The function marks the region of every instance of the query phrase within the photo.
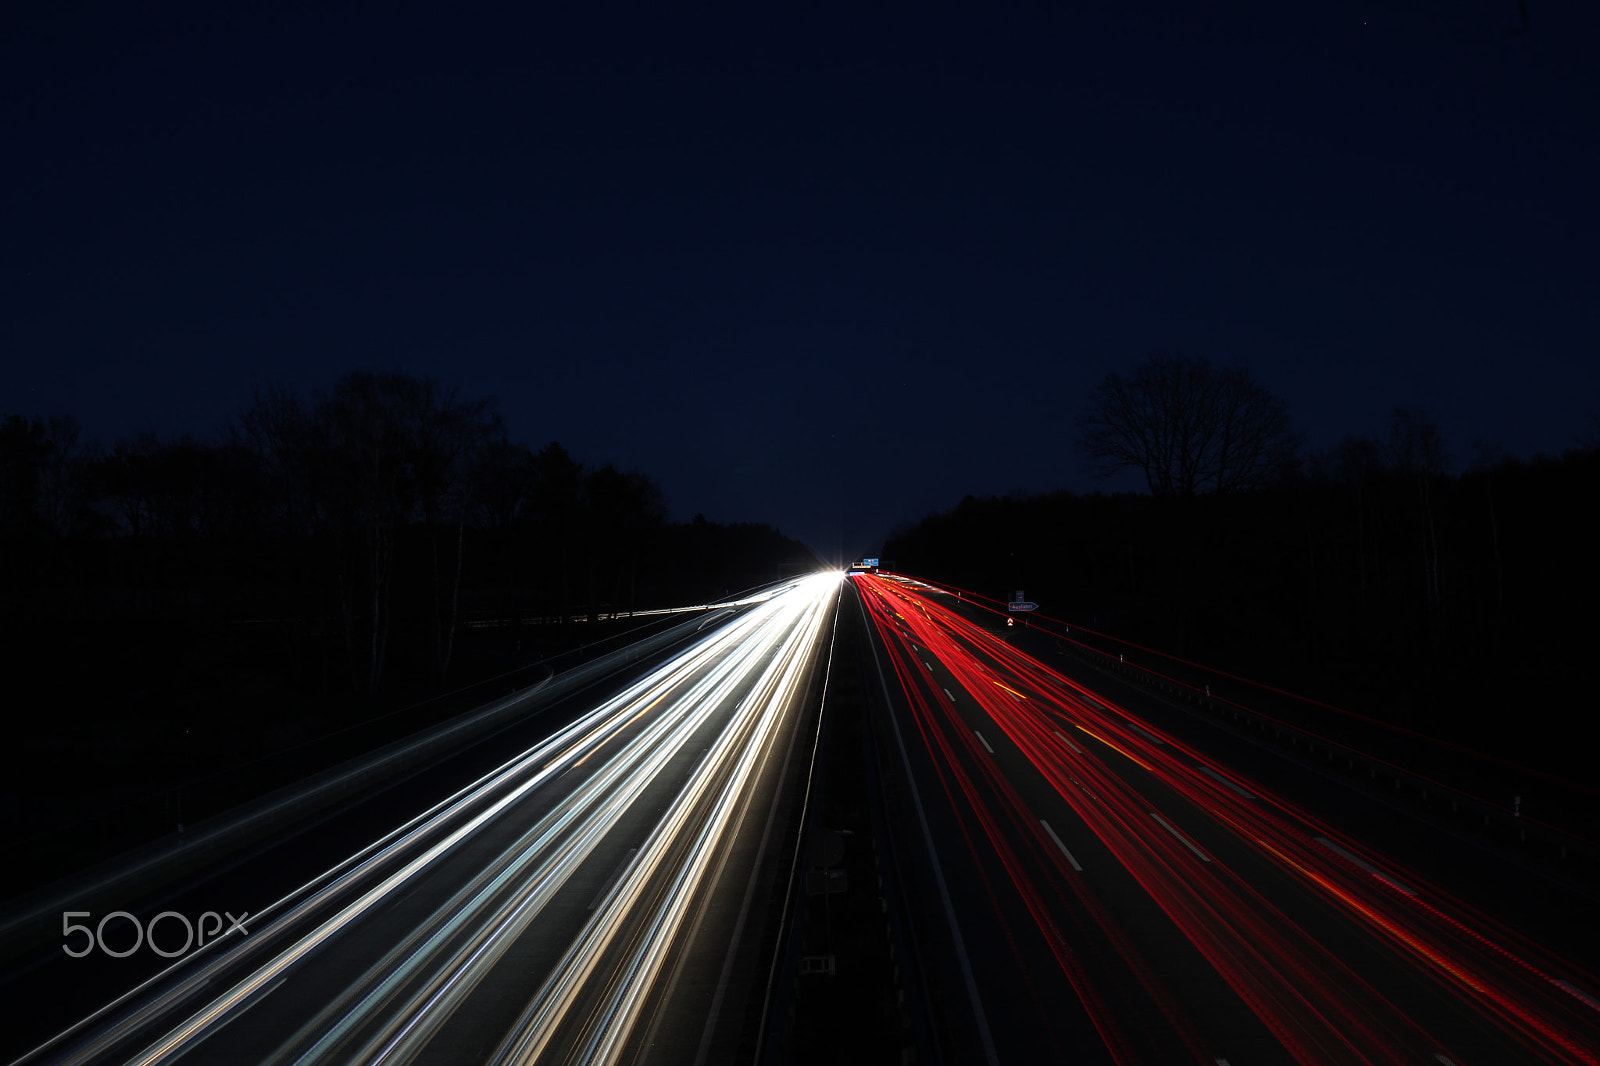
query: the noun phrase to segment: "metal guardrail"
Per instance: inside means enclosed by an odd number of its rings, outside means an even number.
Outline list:
[[[1577,856],[1600,866],[1600,845],[1515,810],[1500,806],[1387,761],[1274,718],[1237,701],[1215,694],[1209,684],[1192,684],[1064,637],[1058,637],[1065,652],[1101,671],[1118,674],[1131,681],[1186,702],[1281,743],[1287,741],[1292,751],[1303,750],[1307,759],[1338,767],[1341,763],[1347,772],[1365,771],[1369,781],[1387,783],[1397,798],[1411,798],[1431,810],[1436,803],[1458,817],[1469,813],[1484,829],[1513,831],[1519,843],[1543,846],[1564,862]]]
[[[1224,688],[1254,684],[1174,659],[1194,677],[1187,679],[1157,670],[1122,653],[1113,654],[1074,637],[1071,624],[1032,614],[1024,618],[1023,626],[1055,639],[1060,649],[1087,665],[1183,701],[1259,735],[1304,752],[1305,759],[1343,770],[1356,778],[1364,771],[1368,782],[1382,783],[1393,798],[1421,803],[1425,808],[1472,820],[1484,830],[1496,832],[1522,846],[1543,848],[1548,856],[1566,865],[1576,858],[1590,864],[1590,871],[1600,870],[1600,844],[1510,807],[1498,804],[1272,716],[1255,707],[1220,694]],[[1005,615],[997,600],[931,586],[982,609]],[[1301,700],[1291,694],[1277,693],[1290,699]]]

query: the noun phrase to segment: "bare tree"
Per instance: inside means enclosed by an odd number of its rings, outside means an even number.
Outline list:
[[[40,471],[51,453],[44,422],[12,413],[0,421],[0,529],[21,531],[36,528],[39,519]]]
[[[565,615],[572,606],[572,560],[581,553],[584,531],[583,468],[558,442],[552,441],[534,455],[532,467],[533,483],[529,510],[534,521],[543,527],[551,537],[553,557],[557,565],[558,612]]]
[[[534,453],[524,445],[510,441],[502,426],[497,426],[490,438],[473,458],[468,478],[473,488],[472,500],[475,519],[484,529],[503,530],[528,522],[534,476]]]
[[[273,511],[285,532],[323,535],[334,544],[338,597],[353,689],[371,694],[385,675],[392,621],[412,630],[427,628],[436,681],[444,681],[453,655],[468,523],[478,510],[476,471],[485,465],[481,454],[505,435],[489,400],[465,399],[433,379],[394,372],[357,370],[344,374],[329,393],[304,401],[287,386],[257,388],[250,408],[237,420],[233,438],[257,457],[270,491]],[[408,616],[403,608],[423,603],[427,618]]]
[[[495,435],[495,419],[487,401],[462,399],[430,378],[415,378],[395,372],[351,371],[315,406],[312,419],[325,486],[333,491],[327,505],[338,527],[357,549],[348,555],[340,577],[340,601],[351,659],[352,682],[358,691],[375,692],[383,676],[389,643],[395,575],[403,531],[421,521],[428,548],[434,660],[437,677],[444,678],[453,649],[466,518],[472,507],[471,488],[464,479],[476,452]],[[441,534],[445,523],[455,525],[453,550],[442,545]],[[453,562],[442,554],[454,550]]]
[[[1290,424],[1286,405],[1239,366],[1216,369],[1205,359],[1156,353],[1126,376],[1112,372],[1097,387],[1079,421],[1079,445],[1095,477],[1105,478],[1127,469],[1141,470],[1151,493],[1160,497],[1243,491],[1262,487],[1276,480],[1293,460],[1299,441]]]
[[[320,505],[327,494],[323,490],[326,446],[316,432],[312,407],[286,384],[254,387],[251,405],[237,417],[232,430],[233,439],[256,454],[263,471],[274,517],[282,533],[300,535],[318,530],[324,515]]]
[[[82,429],[76,418],[70,414],[53,414],[44,420],[46,441],[50,450],[40,470],[40,496],[41,516],[46,527],[55,533],[63,533],[74,527],[75,511],[82,507],[82,483],[89,450],[82,440]]]
[[[1383,469],[1380,446],[1369,437],[1347,436],[1333,454],[1333,475],[1336,481],[1348,487],[1354,505],[1357,546],[1357,590],[1361,603],[1365,604],[1369,585],[1369,542],[1376,548],[1376,539],[1373,534],[1373,483]]]
[[[637,606],[634,599],[639,556],[646,542],[666,521],[666,507],[661,491],[648,477],[636,471],[622,471],[610,464],[584,473],[583,490],[586,513],[587,584],[592,617],[598,601],[599,581],[604,581],[602,598],[609,601],[614,616],[625,600],[629,613]]]
[[[1415,479],[1417,494],[1418,539],[1421,551],[1429,638],[1436,644],[1442,639],[1443,605],[1440,584],[1440,542],[1435,511],[1434,494],[1435,484],[1446,474],[1447,458],[1442,433],[1425,411],[1397,408],[1391,414],[1388,450],[1393,468],[1401,474]]]

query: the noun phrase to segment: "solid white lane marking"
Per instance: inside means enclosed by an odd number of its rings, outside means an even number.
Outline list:
[[[1081,872],[1083,868],[1069,850],[1059,838],[1047,821],[1040,819],[1041,824],[1050,837],[1076,871]]]
[[[1054,731],[1056,736],[1060,739],[1077,754],[1083,754],[1082,749],[1074,743],[1062,733],[1059,731]]]
[[[1201,771],[1214,779],[1221,784],[1245,798],[1250,799],[1255,798],[1254,794],[1242,788],[1220,774],[1208,767],[1200,767]]]
[[[1210,863],[1211,858],[1169,822],[1156,812],[1150,811],[1150,815],[1154,819],[1181,843],[1203,861]]]
[[[992,754],[994,750],[990,745],[980,731],[976,730],[973,731],[988,752]]]
[[[1416,896],[1415,890],[1380,870],[1326,837],[1318,836],[1316,841],[1397,890],[1409,896]]]

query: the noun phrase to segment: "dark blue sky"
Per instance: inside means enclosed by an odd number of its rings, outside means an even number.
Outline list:
[[[583,461],[639,468],[661,483],[675,516],[771,522],[826,554],[871,551],[893,525],[980,493],[1091,487],[1071,446],[1074,416],[1099,378],[1161,349],[1244,363],[1285,400],[1314,448],[1382,428],[1396,405],[1430,410],[1464,467],[1478,438],[1520,455],[1568,447],[1600,406],[1600,2],[1531,0],[1532,32],[1508,37],[1520,16],[1511,0],[1272,3],[861,3],[844,4],[644,5],[161,4],[50,4],[48,13],[0,15],[0,226],[4,230],[0,412],[74,412],[92,436],[215,431],[268,380],[318,390],[352,367],[403,369],[496,398],[514,436],[533,446],[558,439]]]

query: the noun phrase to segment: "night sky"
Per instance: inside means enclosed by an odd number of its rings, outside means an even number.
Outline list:
[[[253,384],[325,389],[352,367],[432,375],[469,397],[495,396],[513,437],[535,448],[557,439],[583,462],[641,469],[661,484],[674,518],[770,522],[825,555],[872,553],[893,527],[974,494],[1094,488],[1071,444],[1085,396],[1104,375],[1164,350],[1244,364],[1284,399],[1313,449],[1355,433],[1382,435],[1393,407],[1426,408],[1443,428],[1458,471],[1482,441],[1515,455],[1560,451],[1591,431],[1600,396],[1600,2],[1528,0],[1528,31],[1513,0],[881,3],[617,4],[67,3],[0,15],[1,413],[72,413],[104,443],[143,429],[211,435],[248,404]]]

